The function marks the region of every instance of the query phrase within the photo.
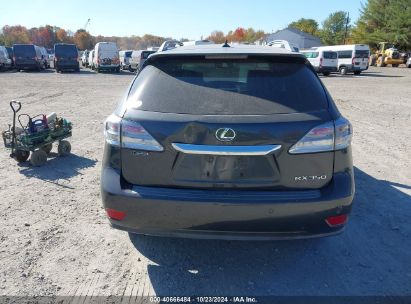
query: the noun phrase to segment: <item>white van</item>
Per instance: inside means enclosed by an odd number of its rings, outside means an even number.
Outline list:
[[[12,66],[12,62],[10,58],[9,57],[7,50],[5,46],[0,46],[0,71],[2,70],[6,70],[11,68]]]
[[[321,73],[325,76],[327,76],[332,72],[338,72],[338,57],[337,52],[328,49],[318,48],[314,49],[300,51],[308,60],[314,68],[317,73]]]
[[[285,40],[274,40],[270,42],[269,41],[268,46],[280,48],[284,48],[292,52],[299,52],[299,47],[296,45],[289,42]]]
[[[118,48],[116,43],[112,42],[100,42],[95,45],[94,52],[94,59],[93,61],[94,65],[94,69],[98,72],[105,70],[120,73],[120,66],[119,53]]]
[[[120,66],[122,70],[124,70],[126,69],[131,71],[131,68],[130,61],[133,50],[124,50],[119,52]]]
[[[94,70],[94,50],[92,50],[89,52],[88,59],[88,67]]]
[[[338,69],[340,73],[344,75],[348,72],[352,72],[356,75],[358,75],[363,71],[368,69],[369,63],[370,49],[368,45],[362,44],[354,44],[352,45],[339,45],[323,47],[338,53]]]
[[[130,70],[133,71],[137,71],[144,63],[151,54],[156,53],[155,51],[143,50],[135,50],[137,51],[133,51],[131,56],[130,63]]]

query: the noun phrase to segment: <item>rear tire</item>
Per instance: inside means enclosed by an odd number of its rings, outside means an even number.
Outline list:
[[[69,155],[71,151],[71,145],[68,141],[64,140],[63,140],[59,142],[58,148],[58,152],[59,156],[60,156],[64,157]]]
[[[19,163],[26,162],[30,155],[30,153],[29,151],[17,150],[16,150],[14,155],[14,159]]]
[[[340,67],[339,71],[341,75],[346,75],[347,73],[347,69],[344,65],[343,67]]]
[[[30,163],[34,166],[36,167],[44,165],[47,161],[47,154],[44,150],[40,149],[33,152],[30,159]]]

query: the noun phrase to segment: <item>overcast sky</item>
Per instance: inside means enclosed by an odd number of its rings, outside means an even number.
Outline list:
[[[251,27],[269,32],[284,28],[291,22],[303,17],[316,19],[320,24],[331,13],[340,10],[349,12],[353,23],[358,19],[361,2],[357,0],[317,0],[313,1],[301,0],[284,1],[268,0],[161,0],[112,1],[76,0],[66,1],[32,0],[30,1],[5,1],[0,12],[0,26],[21,24],[27,27],[36,27],[47,24],[59,26],[74,31],[85,26],[87,19],[91,19],[88,29],[92,35],[120,36],[142,35],[146,33],[167,37],[196,39],[207,36],[214,30],[230,31],[240,26],[247,28]]]

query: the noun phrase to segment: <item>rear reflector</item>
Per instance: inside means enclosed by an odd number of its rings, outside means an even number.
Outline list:
[[[120,221],[124,219],[125,215],[125,212],[120,211],[108,208],[107,207],[106,211],[109,218]]]
[[[331,227],[339,226],[343,225],[347,222],[348,218],[348,215],[346,214],[342,214],[344,215],[341,215],[329,217],[326,219],[326,223]]]

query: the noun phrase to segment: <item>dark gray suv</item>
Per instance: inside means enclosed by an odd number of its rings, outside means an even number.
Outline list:
[[[210,45],[206,46],[182,47],[150,55],[115,111],[105,122],[105,146],[101,180],[102,201],[112,226],[126,231],[152,235],[208,238],[257,239],[297,238],[331,235],[342,231],[348,219],[354,194],[354,181],[351,148],[352,126],[340,114],[327,90],[303,55],[272,47]]]

